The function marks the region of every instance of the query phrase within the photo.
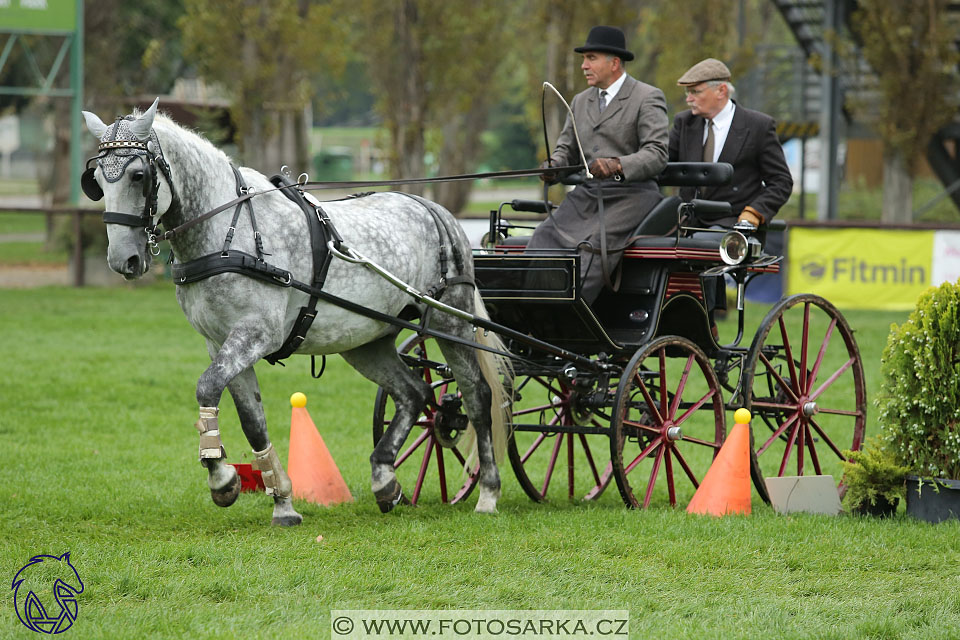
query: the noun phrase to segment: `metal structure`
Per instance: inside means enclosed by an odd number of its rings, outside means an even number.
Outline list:
[[[45,96],[71,99],[71,118],[70,166],[80,166],[82,162],[82,128],[81,113],[83,106],[83,46],[84,0],[48,0],[42,3],[6,3],[0,4],[0,35],[7,35],[0,54],[0,74],[9,62],[13,53],[18,47],[36,83],[22,86],[0,86],[0,95],[31,96]],[[61,40],[59,50],[46,72],[41,68],[30,44],[31,35]],[[70,199],[73,204],[78,204],[81,190],[79,175],[71,171]],[[69,82],[67,87],[55,86],[64,60],[69,54]]]

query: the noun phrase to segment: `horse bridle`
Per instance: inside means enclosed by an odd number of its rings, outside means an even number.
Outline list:
[[[98,147],[98,155],[89,158],[81,178],[81,187],[86,196],[95,202],[103,198],[104,194],[95,177],[96,167],[91,167],[91,162],[96,161],[104,178],[111,182],[119,180],[134,157],[139,160],[143,169],[143,183],[142,192],[145,200],[143,209],[139,215],[121,212],[107,211],[103,212],[103,222],[107,224],[117,224],[137,228],[144,228],[147,236],[147,243],[152,255],[159,255],[157,236],[161,216],[157,216],[159,184],[157,174],[158,166],[166,179],[172,195],[173,185],[168,164],[165,160],[159,146],[159,142],[151,130],[151,140],[147,142],[131,139],[103,140]],[[124,163],[116,176],[111,180],[105,169],[105,160],[110,153],[120,149],[131,150],[131,159]],[[115,136],[122,118],[118,118],[114,132]]]

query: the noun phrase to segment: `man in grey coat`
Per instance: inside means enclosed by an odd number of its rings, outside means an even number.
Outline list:
[[[642,220],[662,198],[654,178],[667,166],[669,125],[664,95],[661,90],[632,78],[624,72],[623,63],[635,57],[626,49],[624,32],[614,27],[598,26],[591,29],[584,45],[573,50],[583,55],[582,70],[590,88],[575,96],[571,105],[583,153],[593,178],[576,187],[551,216],[538,226],[527,249],[579,248],[581,258],[580,296],[589,304],[595,300],[619,262],[624,244]],[[569,115],[546,166],[566,166],[582,164],[572,119]],[[549,181],[556,177],[548,174],[543,178]]]

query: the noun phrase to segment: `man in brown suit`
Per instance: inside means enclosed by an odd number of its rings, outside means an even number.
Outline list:
[[[584,55],[581,68],[590,87],[573,98],[571,107],[585,158],[593,178],[576,187],[549,218],[538,226],[527,249],[579,248],[581,257],[581,297],[589,303],[595,300],[621,257],[623,245],[643,218],[662,198],[654,178],[666,167],[669,122],[664,95],[659,89],[638,81],[624,73],[623,63],[635,57],[626,47],[624,33],[615,27],[598,26],[591,29],[584,45],[573,50]],[[546,164],[551,167],[582,164],[573,122],[569,114],[554,150]]]
[[[756,226],[771,219],[788,199],[792,191],[793,181],[777,136],[775,120],[768,115],[745,108],[732,100],[729,69],[719,60],[708,58],[691,67],[677,82],[685,88],[689,109],[676,115],[669,142],[669,158],[671,162],[725,162],[734,165],[734,174],[731,183],[716,187],[702,188],[696,196],[694,188],[682,188],[679,195],[686,201],[694,197],[730,202],[736,217],[700,218],[692,223],[698,226],[731,226],[738,221],[748,221]]]

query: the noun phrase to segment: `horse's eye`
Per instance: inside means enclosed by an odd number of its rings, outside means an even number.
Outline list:
[[[131,181],[138,182],[144,179],[144,170],[135,170],[131,176]]]

